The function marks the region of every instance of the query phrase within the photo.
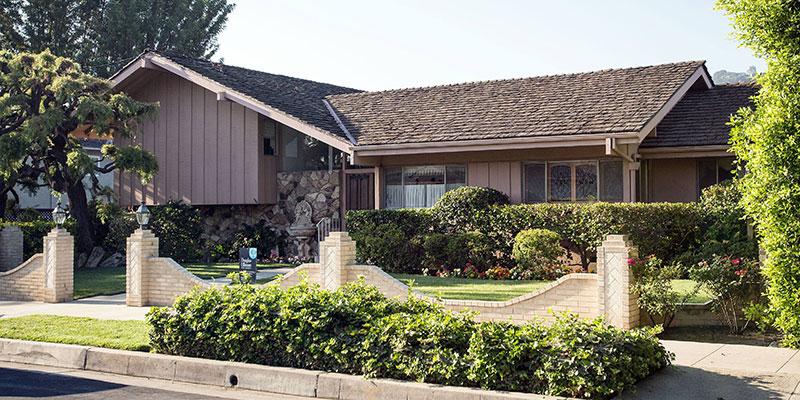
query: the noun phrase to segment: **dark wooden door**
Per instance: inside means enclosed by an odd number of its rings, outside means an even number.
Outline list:
[[[353,210],[374,209],[375,204],[374,185],[374,178],[373,173],[360,173],[356,174],[347,174],[346,182],[346,210]]]

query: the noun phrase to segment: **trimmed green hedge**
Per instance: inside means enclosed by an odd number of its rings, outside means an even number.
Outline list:
[[[329,371],[441,384],[525,391],[569,397],[604,398],[618,393],[670,363],[670,355],[660,344],[653,328],[626,331],[606,325],[600,319],[589,321],[563,314],[551,327],[535,323],[518,326],[509,323],[475,322],[471,314],[446,311],[439,305],[412,297],[403,301],[387,299],[374,287],[362,282],[351,283],[336,291],[328,291],[305,282],[285,290],[275,285],[262,286],[238,285],[194,291],[177,299],[173,308],[153,308],[146,317],[151,327],[150,340],[154,351],[167,354]]]
[[[472,218],[466,220],[461,228],[463,232],[477,231],[483,233],[497,252],[496,264],[513,266],[511,255],[515,237],[521,230],[541,228],[551,230],[559,234],[563,240],[562,245],[580,256],[584,267],[595,257],[596,248],[608,234],[628,233],[642,255],[654,255],[669,262],[696,246],[698,235],[708,227],[711,221],[709,215],[697,203],[598,203],[582,204],[570,203],[548,204],[526,204],[493,206],[473,211]],[[361,261],[374,261],[379,267],[386,268],[380,262],[387,257],[375,257],[381,251],[393,256],[389,270],[396,271],[403,265],[404,271],[415,272],[420,271],[421,250],[415,245],[416,237],[432,232],[445,233],[445,229],[438,223],[433,209],[404,209],[400,210],[371,210],[351,211],[347,213],[348,229],[354,239],[359,243],[358,256]],[[395,242],[404,244],[400,248],[395,244],[381,246],[379,242],[384,233],[395,229],[406,236],[397,238]],[[363,241],[371,241],[370,246],[362,246]]]
[[[4,222],[0,223],[0,227],[8,225],[19,226],[23,234],[23,259],[26,260],[35,254],[43,251],[43,238],[56,226],[52,221],[38,220],[37,221],[17,222]],[[74,235],[75,222],[71,220],[67,220],[64,227]]]

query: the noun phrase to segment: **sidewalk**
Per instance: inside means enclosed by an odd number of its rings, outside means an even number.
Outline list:
[[[37,314],[83,317],[87,317],[99,319],[124,320],[144,320],[146,314],[150,307],[125,307],[125,294],[110,296],[97,296],[64,303],[23,302],[19,301],[0,301],[0,318],[14,317]]]
[[[800,350],[755,346],[673,341],[661,341],[667,349],[677,355],[673,366],[639,383],[637,392],[623,394],[619,399],[687,399],[736,400],[779,399],[800,400]]]

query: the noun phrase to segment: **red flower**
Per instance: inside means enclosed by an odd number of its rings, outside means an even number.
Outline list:
[[[739,258],[735,258],[731,260],[731,264],[735,266],[737,266],[741,263],[741,259]]]
[[[627,264],[630,266],[634,266],[636,264],[636,260],[633,258],[628,258],[627,260]]]

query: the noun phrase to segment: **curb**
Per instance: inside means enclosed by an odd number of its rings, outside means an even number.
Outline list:
[[[300,369],[185,357],[83,346],[18,340],[0,338],[0,361],[75,369],[197,384],[315,398],[342,400],[384,399],[413,400],[550,400],[567,398],[523,393],[495,391],[384,379],[368,379],[358,376]]]

